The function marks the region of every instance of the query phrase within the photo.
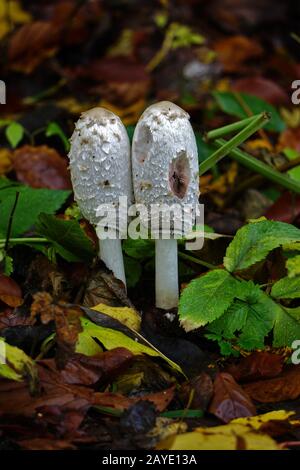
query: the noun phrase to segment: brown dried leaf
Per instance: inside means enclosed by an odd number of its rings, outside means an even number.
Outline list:
[[[18,284],[11,278],[0,273],[0,301],[11,307],[17,307],[23,304],[22,292]]]
[[[16,172],[18,180],[34,188],[65,189],[70,189],[71,185],[69,173],[67,166],[67,162],[53,149],[46,146],[42,146],[34,147],[27,145],[15,150],[13,158],[13,167]]]
[[[218,41],[215,43],[214,48],[223,66],[225,72],[239,72],[243,69],[246,62],[251,59],[256,59],[262,56],[263,50],[260,44],[255,40],[242,35],[235,35]]]
[[[267,379],[243,385],[243,387],[247,394],[254,400],[264,403],[273,403],[288,400],[292,400],[297,399],[300,395],[300,366],[290,366],[279,376],[275,378]]]
[[[256,414],[256,409],[246,392],[238,385],[230,374],[226,373],[219,373],[216,377],[214,384],[214,396],[209,408],[209,412],[210,412],[226,423],[230,422],[233,419],[242,417],[253,416]]]
[[[246,93],[256,96],[276,106],[285,105],[289,102],[289,98],[287,94],[283,88],[273,81],[260,76],[255,77],[247,77],[241,78],[235,81],[231,87],[234,91]]]
[[[53,25],[54,23],[46,21],[36,21],[24,25],[15,32],[9,44],[8,55],[9,63],[11,70],[20,71],[29,74],[40,64],[47,58],[53,56],[55,53],[59,44],[60,32],[60,26]]]
[[[262,378],[269,378],[278,376],[282,372],[284,361],[284,357],[278,354],[272,353],[267,351],[263,351],[259,352],[257,351],[246,357],[241,358],[237,364],[230,365],[226,370],[229,374],[231,374],[237,382],[244,381],[251,381],[256,380]]]

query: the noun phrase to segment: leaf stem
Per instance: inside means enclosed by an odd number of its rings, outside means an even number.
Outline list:
[[[9,238],[8,240],[8,244],[12,243],[13,244],[32,243],[47,243],[49,240],[45,238],[41,238],[33,237],[31,238]],[[4,247],[6,243],[6,239],[0,239],[0,248]]]
[[[293,179],[286,175],[279,172],[263,162],[243,151],[239,149],[232,149],[229,153],[230,157],[237,161],[251,170],[260,174],[266,178],[290,190],[300,194],[300,185],[298,181]],[[218,139],[212,143],[221,149],[225,145],[226,141],[222,139]]]
[[[234,137],[228,141],[222,139],[222,145],[217,145],[219,148],[202,163],[200,165],[199,170],[199,174],[202,175],[207,171],[221,159],[230,153],[234,148],[238,146],[251,136],[254,133],[262,127],[268,122],[270,118],[269,114],[264,112],[255,117],[247,126]],[[219,138],[219,143],[221,140]]]
[[[239,130],[244,128],[248,125],[253,122],[253,120],[257,118],[260,115],[256,115],[230,124],[210,131],[206,133],[204,137],[206,141],[208,141],[221,137],[223,137],[231,133]]]
[[[178,254],[179,257],[188,261],[190,261],[196,264],[198,264],[209,269],[215,269],[218,267],[205,261],[199,259],[190,255],[188,255],[179,251]]]

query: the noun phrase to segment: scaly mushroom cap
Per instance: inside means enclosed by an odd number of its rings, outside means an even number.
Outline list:
[[[71,176],[75,198],[84,217],[92,223],[96,224],[100,221],[96,213],[99,204],[113,204],[117,208],[120,196],[127,196],[129,205],[132,201],[132,192],[130,146],[128,135],[122,122],[115,114],[103,108],[94,108],[83,113],[76,124],[74,132],[71,138],[71,148],[69,153]]]
[[[177,203],[188,213],[193,206],[193,213],[198,204],[199,192],[199,173],[197,147],[193,130],[189,120],[189,115],[182,109],[173,103],[165,101],[153,105],[146,109],[139,121],[134,132],[132,148],[132,159],[135,202],[149,206],[153,204],[166,204],[170,206]],[[141,216],[141,222],[146,226],[148,221]]]

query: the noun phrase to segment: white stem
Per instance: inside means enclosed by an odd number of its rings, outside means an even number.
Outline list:
[[[177,239],[156,239],[155,258],[156,284],[156,307],[167,310],[177,307],[179,298],[178,275],[178,256]]]
[[[113,273],[116,278],[121,280],[124,284],[126,289],[126,280],[124,266],[122,250],[121,241],[120,239],[104,239],[100,241],[100,258]]]

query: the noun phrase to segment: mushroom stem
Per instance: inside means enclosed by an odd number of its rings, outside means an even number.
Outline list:
[[[126,280],[124,266],[122,250],[121,241],[120,239],[104,239],[100,241],[100,250],[99,255],[101,259],[106,265],[113,273],[116,278],[121,280],[124,284],[126,289]]]
[[[179,293],[178,282],[178,254],[177,239],[156,239],[155,261],[156,283],[156,307],[167,310],[178,306]]]

